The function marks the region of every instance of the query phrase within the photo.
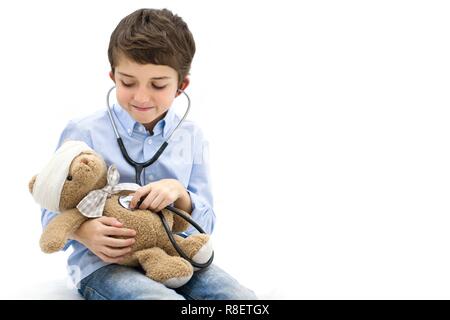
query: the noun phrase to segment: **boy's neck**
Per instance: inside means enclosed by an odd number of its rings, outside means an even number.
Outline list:
[[[143,125],[149,133],[151,135],[153,135],[153,130],[155,126],[158,122],[159,121],[164,118],[167,113],[167,111],[161,115],[160,116],[156,118],[152,121],[148,123],[143,124]]]

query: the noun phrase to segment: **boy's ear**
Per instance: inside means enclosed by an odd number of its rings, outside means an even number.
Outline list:
[[[37,176],[36,174],[35,176],[33,176],[29,183],[29,192],[32,193],[33,191],[34,184]]]
[[[181,84],[179,89],[184,91],[188,86],[190,82],[190,79],[187,77],[186,76]],[[182,93],[178,91],[177,90],[176,97],[180,95]]]
[[[111,72],[110,70],[109,75],[113,82],[115,82],[115,80],[114,75],[112,71]]]

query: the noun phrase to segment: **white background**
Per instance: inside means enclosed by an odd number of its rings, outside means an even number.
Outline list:
[[[65,279],[65,259],[69,252],[45,255],[39,251],[40,214],[27,189],[28,181],[49,158],[67,121],[103,108],[106,92],[112,83],[108,77],[107,48],[110,34],[122,17],[141,7],[168,8],[184,18],[194,35],[197,46],[188,91],[194,104],[189,118],[199,123],[209,141],[217,226],[214,233],[216,263],[263,298],[284,299],[450,299],[449,221],[450,167],[449,137],[450,103],[450,5],[445,1],[228,1],[97,1],[3,1],[0,5],[0,70],[2,159],[0,169],[2,202],[0,298],[44,298],[55,279]]]

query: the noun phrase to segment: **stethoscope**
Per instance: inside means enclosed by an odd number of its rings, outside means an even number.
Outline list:
[[[113,118],[110,105],[110,94],[116,88],[114,86],[107,91],[106,101],[107,109],[110,121],[118,143],[119,147],[124,158],[135,170],[136,174],[135,180],[138,185],[142,186],[141,179],[141,174],[143,169],[148,167],[158,159],[164,151],[168,145],[168,142],[174,133],[184,121],[190,109],[191,102],[189,97],[185,91],[180,89],[177,90],[185,95],[188,101],[187,108],[183,116],[175,128],[168,137],[162,144],[152,158],[144,162],[136,162],[130,157],[120,136],[117,129],[114,118]],[[170,241],[180,256],[190,262],[194,267],[201,268],[205,268],[211,264],[214,256],[214,251],[209,260],[205,263],[198,263],[190,259],[177,244],[167,223],[161,211],[157,213],[161,219],[164,228],[168,236]],[[179,210],[171,206],[167,206],[166,209],[181,217],[181,218],[185,220],[201,233],[206,233],[199,225],[188,216]],[[142,200],[138,202],[137,207],[139,206]]]

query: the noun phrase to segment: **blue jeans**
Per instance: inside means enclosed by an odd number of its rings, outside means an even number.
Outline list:
[[[139,268],[133,268],[114,264],[110,264],[97,270],[85,278],[81,280],[80,285],[79,292],[86,300],[199,300],[242,300],[257,299],[254,292],[242,286],[233,278],[221,269],[213,264],[206,268],[195,272],[190,281],[183,286],[176,289],[171,289],[145,276],[143,270]]]

